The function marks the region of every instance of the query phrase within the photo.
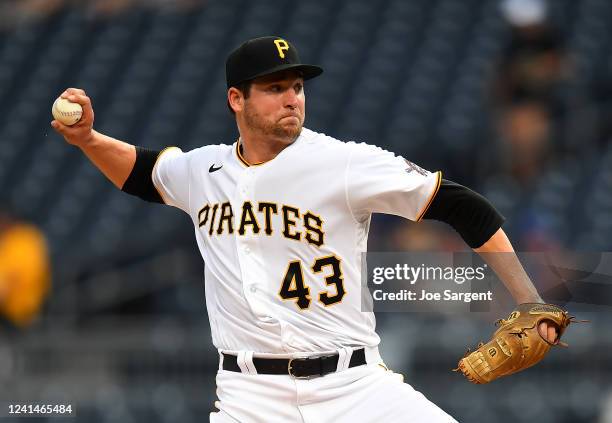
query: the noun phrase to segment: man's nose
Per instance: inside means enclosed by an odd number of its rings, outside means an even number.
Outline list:
[[[285,104],[286,107],[295,108],[297,107],[298,103],[298,96],[293,89],[290,89],[285,92],[284,100]]]

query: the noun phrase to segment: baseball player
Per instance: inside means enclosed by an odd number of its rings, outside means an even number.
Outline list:
[[[51,125],[71,144],[77,146],[119,189],[148,201],[175,206],[188,214],[193,222],[198,246],[205,263],[206,300],[213,341],[220,358],[217,378],[218,411],[210,414],[211,422],[452,422],[456,421],[404,381],[402,377],[386,368],[380,355],[373,313],[361,311],[361,256],[366,249],[371,214],[391,213],[411,220],[434,219],[449,223],[477,253],[514,251],[502,228],[503,218],[483,197],[460,185],[443,179],[440,172],[431,172],[374,145],[341,141],[303,127],[305,116],[304,81],[321,75],[322,68],[302,63],[293,44],[277,36],[251,39],[232,51],[226,62],[227,104],[236,121],[240,136],[234,144],[207,145],[185,153],[175,146],[157,152],[135,146],[94,131],[92,105],[84,90],[69,88],[60,96],[83,106],[83,118],[70,128],[54,120]],[[519,303],[541,303],[540,297],[513,253],[487,260]],[[545,321],[538,323],[539,334],[551,344],[558,342],[558,325]]]

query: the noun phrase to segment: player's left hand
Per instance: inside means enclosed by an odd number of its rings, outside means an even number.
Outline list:
[[[566,329],[574,319],[568,312],[553,304],[524,303],[517,306],[507,319],[500,319],[495,323],[498,327],[490,341],[486,343],[480,343],[476,350],[468,353],[460,360],[456,371],[461,371],[471,382],[480,384],[490,382],[498,378],[512,374],[530,367],[540,362],[553,346],[566,344],[561,343],[560,339]]]
[[[553,345],[558,339],[558,329],[556,325],[552,322],[548,321],[544,321],[539,324],[538,329],[540,335],[549,342]]]

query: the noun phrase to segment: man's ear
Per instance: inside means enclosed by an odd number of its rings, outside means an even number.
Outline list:
[[[235,112],[242,111],[244,104],[244,97],[241,91],[234,87],[230,87],[228,90],[228,103],[231,109]]]

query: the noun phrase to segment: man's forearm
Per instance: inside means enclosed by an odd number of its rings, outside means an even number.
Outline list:
[[[480,247],[473,250],[480,254],[483,258],[495,272],[513,296],[517,303],[539,302],[543,302],[535,287],[518,259],[510,242],[504,231],[500,228],[491,238]]]
[[[90,141],[79,147],[89,159],[117,188],[121,189],[133,169],[136,159],[136,151],[135,146],[102,134],[96,131],[92,131],[93,136]]]

